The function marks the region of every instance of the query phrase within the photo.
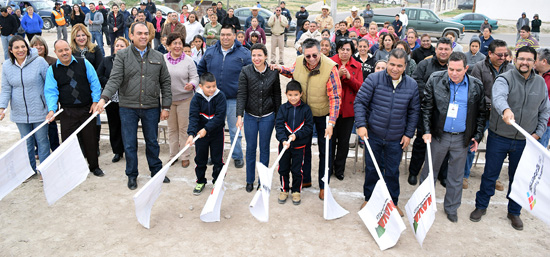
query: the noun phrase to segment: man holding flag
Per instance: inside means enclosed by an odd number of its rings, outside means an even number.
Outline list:
[[[447,154],[449,154],[449,160],[446,192],[444,202],[444,208],[448,219],[452,222],[457,222],[457,211],[461,203],[462,191],[463,169],[467,157],[468,145],[472,142],[471,150],[475,151],[483,136],[485,121],[485,103],[483,85],[480,80],[466,74],[468,68],[466,56],[463,52],[453,52],[449,58],[447,71],[439,71],[432,74],[425,87],[422,103],[423,124],[425,131],[423,138],[426,143],[431,142],[432,157],[435,178],[438,174],[441,166]],[[429,171],[429,165],[424,165],[421,176],[421,182],[427,178]],[[428,164],[428,155],[424,163]]]
[[[357,95],[354,105],[357,134],[362,138],[367,137],[372,148],[377,162],[385,164],[382,172],[392,199],[402,217],[403,213],[397,205],[400,192],[399,181],[399,167],[403,150],[409,145],[411,139],[414,135],[418,120],[420,108],[418,88],[415,80],[404,74],[407,55],[405,51],[400,49],[395,49],[390,52],[386,71],[372,74],[364,81]],[[366,159],[364,191],[365,201],[361,207],[361,210],[373,194],[374,187],[379,179],[374,163],[370,156],[366,155]]]
[[[498,76],[492,88],[492,105],[489,126],[489,133],[486,152],[486,163],[479,190],[476,195],[476,208],[470,215],[470,221],[479,222],[485,214],[491,198],[494,194],[496,180],[500,174],[504,160],[508,155],[509,163],[508,173],[509,177],[509,186],[507,196],[509,200],[507,217],[511,220],[512,227],[517,230],[523,230],[523,223],[520,217],[522,207],[509,197],[515,173],[526,143],[525,137],[510,124],[514,121],[537,140],[544,134],[550,114],[548,92],[543,78],[535,74],[533,68],[538,53],[531,47],[525,46],[518,49],[516,56],[515,68]]]

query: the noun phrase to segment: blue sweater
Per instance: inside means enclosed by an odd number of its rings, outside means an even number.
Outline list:
[[[36,13],[34,13],[32,18],[27,14],[24,15],[21,21],[21,25],[27,34],[28,33],[32,33],[30,34],[38,33],[42,32],[43,22],[42,18]]]
[[[250,51],[240,44],[236,39],[233,46],[228,52],[224,58],[220,41],[211,46],[207,49],[198,65],[197,69],[199,76],[206,72],[212,73],[215,77],[217,86],[225,95],[227,99],[236,99],[238,89],[239,75],[243,67],[247,65],[252,64]]]
[[[9,60],[4,61],[2,68],[2,89],[0,95],[0,108],[6,108],[11,102],[11,120],[16,123],[34,123],[43,122],[47,114],[47,107],[44,95],[44,86],[48,64],[42,57],[39,57],[36,51],[32,51],[21,68]]]
[[[401,139],[403,135],[412,138],[414,135],[420,115],[420,103],[418,89],[416,81],[407,75],[402,75],[402,80],[394,90],[391,77],[386,71],[380,71],[369,75],[362,85],[356,97],[354,105],[355,115],[355,120],[357,128],[366,127],[368,131],[385,140],[392,141],[396,141]]]

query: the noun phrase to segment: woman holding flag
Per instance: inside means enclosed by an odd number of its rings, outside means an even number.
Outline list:
[[[11,106],[11,120],[17,124],[21,137],[25,136],[41,124],[44,120],[47,114],[47,107],[45,103],[44,90],[44,86],[48,64],[43,58],[39,56],[36,50],[32,50],[22,36],[15,35],[9,42],[9,52],[10,60],[3,63],[2,70],[2,89],[0,95],[0,120],[3,120],[9,102]],[[29,160],[32,168],[36,171],[36,163],[34,149],[35,139],[38,145],[38,155],[41,163],[50,155],[50,147],[48,137],[48,127],[44,126],[33,135],[27,139],[27,148]]]

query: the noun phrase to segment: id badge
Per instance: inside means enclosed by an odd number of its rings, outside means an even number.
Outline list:
[[[459,105],[455,103],[450,103],[449,106],[448,110],[447,117],[452,118],[457,118],[458,110]]]

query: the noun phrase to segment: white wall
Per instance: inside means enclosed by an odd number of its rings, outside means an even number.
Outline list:
[[[532,21],[534,14],[539,14],[539,18],[544,22],[550,22],[550,0],[477,0],[476,13],[481,13],[486,15],[493,19],[497,19],[516,20],[521,17],[522,12],[526,12],[527,18]]]

